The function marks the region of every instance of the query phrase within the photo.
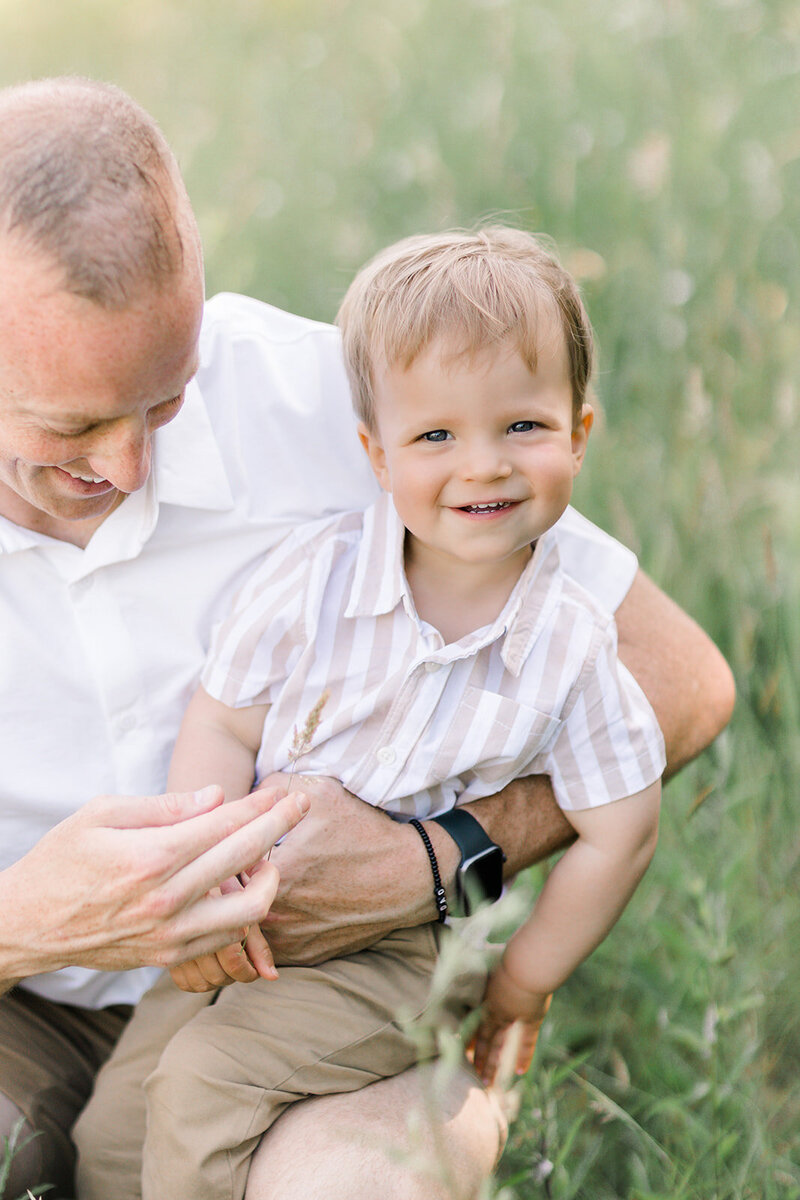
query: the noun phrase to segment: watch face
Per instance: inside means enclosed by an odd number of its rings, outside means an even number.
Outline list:
[[[460,891],[466,915],[472,912],[483,900],[496,901],[501,895],[503,883],[502,870],[504,857],[500,847],[493,845],[480,851],[462,862],[459,871]]]

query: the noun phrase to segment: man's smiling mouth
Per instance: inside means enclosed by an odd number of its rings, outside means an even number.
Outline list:
[[[84,482],[96,484],[106,482],[105,477],[101,477],[89,472],[79,472],[66,467],[61,467],[62,470],[73,478],[78,479]]]

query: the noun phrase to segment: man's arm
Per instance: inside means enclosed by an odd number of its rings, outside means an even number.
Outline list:
[[[259,870],[245,888],[236,894],[209,898],[207,892],[223,880],[254,865],[303,815],[308,803],[294,794],[277,803],[275,792],[260,791],[223,807],[221,789],[212,786],[200,792],[151,797],[100,797],[54,827],[28,854],[0,874],[0,994],[24,978],[74,964],[102,970],[120,970],[146,965],[168,966],[235,941],[245,927],[264,918],[278,882],[275,870]]]
[[[272,854],[281,871],[281,885],[265,926],[277,962],[314,962],[365,947],[393,929],[436,919],[431,874],[426,852],[416,830],[347,795],[334,780],[305,780],[302,787],[313,798],[312,811],[295,833]],[[701,628],[640,571],[616,614],[621,661],[630,669],[651,702],[665,738],[668,778],[710,744],[729,721],[735,696],[732,675],[722,656]],[[465,805],[506,853],[506,875],[510,876],[569,844],[575,834],[555,802],[548,778],[539,776],[513,782],[496,795]],[[437,823],[424,824],[434,846],[444,886],[451,895],[459,856],[454,842]]]

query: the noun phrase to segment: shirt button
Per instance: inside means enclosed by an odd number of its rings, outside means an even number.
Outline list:
[[[131,713],[126,713],[119,717],[116,724],[118,733],[123,734],[129,733],[135,728],[137,723],[135,715]]]
[[[424,662],[424,667],[425,671],[429,673],[433,673],[437,671],[441,668],[442,664],[434,661],[429,661]]]
[[[396,759],[396,753],[394,749],[388,745],[379,749],[376,756],[379,762],[383,765],[390,765],[394,763]]]
[[[94,581],[93,576],[89,575],[75,582],[73,586],[73,594],[79,597],[85,595],[92,589]]]

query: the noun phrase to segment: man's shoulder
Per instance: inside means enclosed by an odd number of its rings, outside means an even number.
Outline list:
[[[201,335],[204,342],[216,338],[226,338],[231,340],[252,339],[280,346],[310,340],[326,343],[338,348],[340,341],[339,331],[335,326],[291,313],[254,298],[239,294],[222,292],[206,301]]]
[[[638,567],[636,555],[621,543],[569,506],[553,529],[558,549],[561,569],[566,577],[579,585],[606,611],[614,613],[629,590]]]

